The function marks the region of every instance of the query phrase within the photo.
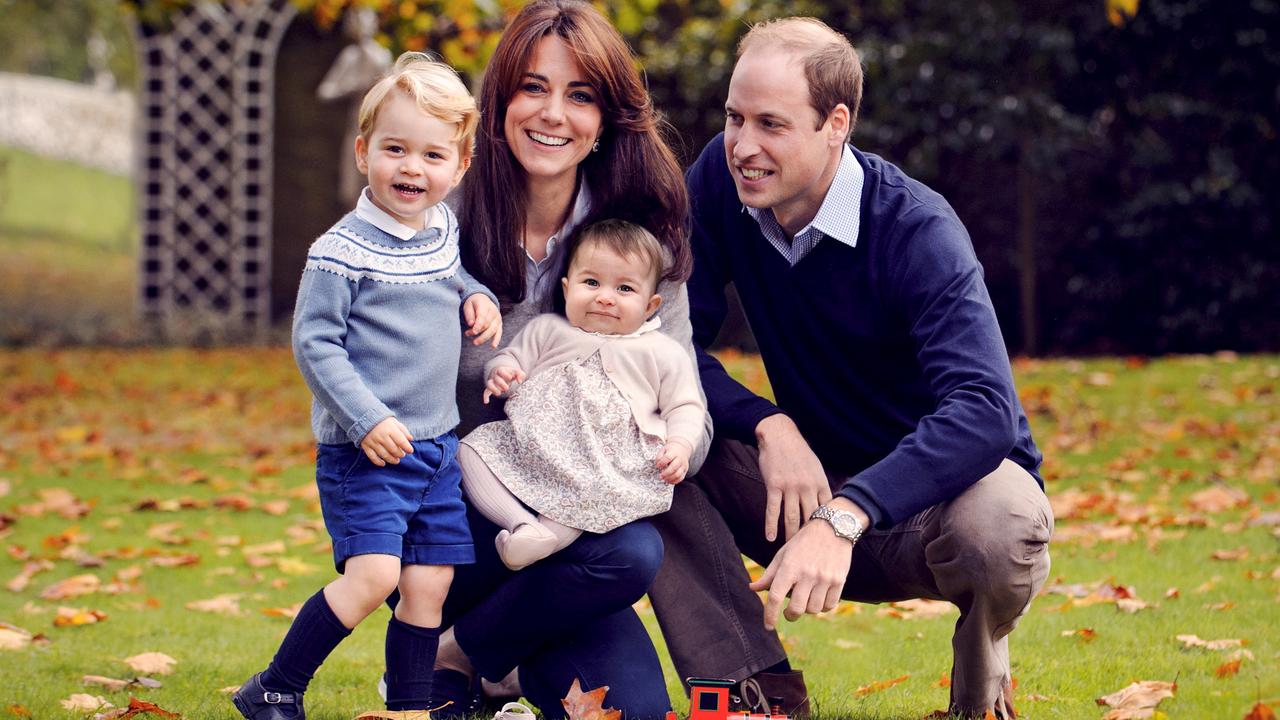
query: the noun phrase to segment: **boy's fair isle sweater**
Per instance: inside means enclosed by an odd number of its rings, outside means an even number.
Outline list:
[[[296,361],[313,396],[312,429],[319,444],[358,443],[376,424],[394,415],[418,441],[433,438],[452,430],[458,423],[455,390],[462,337],[460,305],[472,293],[494,296],[463,269],[459,258],[457,220],[442,202],[433,224],[405,242],[360,217],[353,210],[311,245],[300,285],[293,325],[293,347]]]
[[[954,497],[1009,458],[1037,478],[1041,459],[1017,395],[1003,339],[967,232],[944,198],[879,157],[853,150],[864,172],[859,233],[854,247],[826,237],[794,267],[763,237],[759,224],[743,208],[726,164],[722,134],[710,142],[688,173],[692,210],[695,263],[689,291],[695,345],[705,348],[714,340],[726,315],[725,284],[733,282],[759,347],[777,406],[735,382],[713,356],[699,352],[699,369],[717,434],[754,444],[756,424],[780,410],[793,419],[828,473],[844,480],[835,492],[861,505],[879,528],[891,526],[930,506]]]

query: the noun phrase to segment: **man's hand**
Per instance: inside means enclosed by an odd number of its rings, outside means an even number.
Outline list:
[[[405,455],[413,452],[412,436],[405,426],[395,417],[388,417],[380,422],[361,440],[360,447],[375,466],[382,467],[389,463],[398,464]]]
[[[663,481],[672,485],[679,483],[684,479],[689,467],[689,459],[692,453],[692,445],[682,438],[670,438],[656,459],[656,465],[660,472],[660,476]]]
[[[771,542],[777,539],[777,528],[780,511],[784,520],[786,540],[790,540],[797,533],[803,520],[807,519],[816,508],[833,498],[824,469],[791,419],[783,414],[775,414],[764,419],[756,426],[761,474],[767,490],[767,500],[764,522],[765,539]]]
[[[486,388],[483,394],[483,403],[488,404],[491,397],[502,397],[507,393],[511,385],[527,378],[524,371],[514,367],[506,366],[498,366],[491,371],[486,382]]]
[[[489,341],[495,350],[499,345],[502,335],[502,318],[499,308],[485,295],[481,293],[475,293],[466,298],[463,304],[463,317],[468,327],[465,335],[474,337],[473,345],[481,345]]]
[[[837,536],[832,525],[822,519],[806,523],[795,536],[788,540],[778,552],[761,577],[748,586],[754,591],[768,590],[769,594],[764,611],[764,625],[774,630],[785,598],[791,595],[783,616],[793,622],[804,614],[815,614],[833,609],[838,603],[851,566],[853,545],[849,540]],[[865,528],[869,523],[869,516],[853,502],[841,497],[829,503],[834,509],[853,511]]]

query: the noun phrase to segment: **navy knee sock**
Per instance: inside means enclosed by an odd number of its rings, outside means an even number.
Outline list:
[[[298,613],[271,663],[261,676],[260,681],[265,689],[280,692],[304,692],[317,669],[338,644],[351,633],[334,614],[321,590],[306,601]]]
[[[403,622],[393,616],[388,625],[385,648],[387,689],[386,706],[388,710],[429,710],[435,660],[441,631],[440,627],[427,628]]]

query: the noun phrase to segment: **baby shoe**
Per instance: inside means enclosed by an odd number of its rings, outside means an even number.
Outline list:
[[[552,532],[538,523],[523,523],[512,532],[501,530],[495,538],[495,544],[500,558],[507,567],[514,571],[519,570],[550,555],[555,551],[558,540]]]
[[[241,714],[248,720],[305,720],[302,693],[268,691],[262,685],[260,679],[261,673],[257,673],[242,685],[232,697],[232,701]]]

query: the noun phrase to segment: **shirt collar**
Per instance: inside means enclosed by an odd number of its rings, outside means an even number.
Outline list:
[[[815,230],[851,247],[856,247],[860,221],[861,199],[865,173],[848,143],[844,143],[841,159],[829,188],[813,220],[796,233],[796,237],[806,236]],[[744,205],[743,209],[760,225],[778,226],[771,210],[752,208]]]
[[[661,326],[661,318],[657,314],[643,323],[636,331],[624,335],[620,334],[615,334],[592,332],[579,329],[579,331],[588,335],[611,338],[625,338],[638,337],[652,331],[658,330]]]
[[[361,191],[356,208],[356,216],[373,225],[379,229],[403,241],[411,240],[421,232],[402,223],[394,217],[374,204],[370,196],[371,190],[367,187]],[[427,209],[426,216],[425,229],[437,228],[441,233],[446,232],[448,225],[445,213],[438,204]]]

